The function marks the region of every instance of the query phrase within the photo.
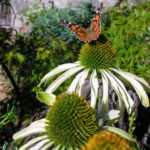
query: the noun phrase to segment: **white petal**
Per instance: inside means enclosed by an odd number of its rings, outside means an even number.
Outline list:
[[[20,146],[19,150],[26,150],[27,148],[31,146],[35,143],[41,140],[48,138],[48,136],[46,135],[38,137],[37,137],[29,141],[21,147]]]
[[[109,98],[108,93],[108,79],[104,76],[102,72],[104,71],[102,69],[101,71],[102,78],[103,90],[103,95],[101,107],[99,111],[99,115],[100,115],[106,112],[108,107],[108,96]]]
[[[100,115],[97,115],[96,118],[99,119],[103,119],[111,121],[112,120],[116,119],[120,117],[120,110],[115,110],[113,109],[109,111]]]
[[[49,143],[45,145],[45,146],[40,149],[41,150],[46,150],[51,147],[54,143],[55,142],[49,142]]]
[[[80,96],[81,94],[81,92],[82,86],[85,81],[85,80],[87,77],[89,71],[88,70],[84,70],[81,75],[77,83],[76,90],[75,92],[79,94]]]
[[[121,72],[124,73],[129,76],[133,78],[138,81],[143,85],[149,90],[150,90],[150,86],[149,86],[148,82],[147,82],[142,78],[128,72],[125,72],[120,69],[116,69],[112,68],[112,70],[117,71],[115,72],[120,71],[117,73]]]
[[[87,78],[88,73],[89,72],[85,70],[83,71],[77,75],[70,85],[67,91],[70,92],[74,91],[75,92],[79,93],[79,96],[81,94],[81,90],[82,84],[83,84],[85,79]]]
[[[43,83],[48,81],[58,74],[71,68],[73,68],[80,65],[78,64],[80,63],[68,63],[60,65],[45,75],[42,79],[38,86],[39,86]]]
[[[91,93],[91,106],[94,110],[95,109],[97,101],[98,89],[98,85],[99,87],[98,82],[96,70],[94,70],[91,75],[90,79]]]
[[[70,69],[64,73],[54,81],[53,81],[49,87],[47,88],[45,92],[48,93],[53,93],[63,82],[74,74],[84,68],[80,66],[81,67],[75,67]]]
[[[102,128],[107,131],[113,132],[126,139],[133,142],[137,142],[136,141],[132,136],[133,135],[131,135],[125,131],[121,129],[114,127],[107,126],[103,126]]]
[[[60,150],[61,146],[62,145],[59,145],[54,148],[52,149],[55,150]]]
[[[121,98],[121,95],[117,89],[119,88],[117,86],[115,80],[112,80],[110,82],[112,86],[112,88],[114,89],[115,92],[116,92],[116,94],[118,95],[118,100],[119,100],[119,107],[120,107],[120,110],[123,109],[123,105],[122,105],[122,98]],[[105,75],[105,72],[101,72],[103,76],[106,78],[109,78]],[[108,79],[109,80],[109,79]],[[112,83],[111,82],[112,82]]]
[[[42,119],[34,122],[29,126],[25,128],[20,131],[19,131],[13,135],[13,139],[16,140],[18,140],[26,137],[30,135],[38,133],[42,133],[46,131],[45,128],[45,127],[47,124],[46,125],[47,120],[46,119]]]
[[[41,150],[41,147],[45,145],[45,144],[49,142],[49,139],[44,139],[46,140],[43,140],[39,142],[35,145],[32,147],[28,149],[30,150]]]
[[[134,74],[134,76],[131,74],[121,71],[122,70],[112,69],[116,72],[126,80],[130,83],[131,83],[133,87],[138,95],[142,103],[145,107],[149,107],[149,99],[146,93],[146,92],[141,84],[137,81],[137,76],[136,79]],[[140,81],[141,83],[141,78]],[[144,83],[143,81],[142,83]],[[148,89],[148,86],[147,87]]]
[[[30,135],[41,133],[42,133],[46,132],[45,128],[31,127],[30,128],[26,128],[15,134],[13,137],[14,140],[18,140],[26,137]]]
[[[115,91],[118,96],[119,98],[120,96],[120,100],[123,100],[125,105],[126,105],[127,111],[129,111],[129,113],[131,113],[131,109],[133,105],[134,102],[133,101],[131,97],[126,90],[126,89],[123,83],[115,76],[109,71],[107,72],[108,71],[104,71],[102,72],[106,75],[112,86],[112,87]]]
[[[61,146],[61,150],[65,150],[66,148],[64,145],[62,148]],[[67,149],[67,150],[68,150],[69,149]]]
[[[45,126],[45,123],[49,122],[48,121],[48,120],[44,118],[36,121],[35,121],[31,124],[30,125],[30,126],[34,125],[38,124],[36,125],[41,125]]]
[[[112,120],[120,117],[120,111],[118,110],[110,110],[106,115],[105,117],[109,119],[107,120]]]

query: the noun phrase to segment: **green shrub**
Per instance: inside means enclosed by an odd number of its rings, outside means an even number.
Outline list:
[[[35,85],[36,86],[44,75],[59,64],[65,63],[68,62],[73,62],[77,60],[79,51],[81,47],[83,42],[82,42],[75,37],[73,32],[68,29],[64,26],[60,24],[60,20],[63,19],[67,20],[80,25],[84,27],[87,27],[88,20],[90,25],[90,21],[92,18],[94,13],[94,9],[90,3],[81,3],[78,8],[77,10],[73,10],[70,8],[66,8],[63,10],[55,7],[49,10],[40,10],[39,15],[35,15],[34,14],[34,19],[29,20],[34,24],[31,30],[25,35],[17,35],[16,44],[18,48],[18,52],[19,52],[25,56],[25,62],[20,68],[20,72],[21,76],[26,77],[25,80],[29,81]]]
[[[102,16],[104,18],[102,22],[102,31],[103,33],[108,39],[112,44],[112,46],[115,51],[115,53],[118,58],[118,67],[130,72],[142,77],[143,77],[149,81],[150,81],[150,63],[149,59],[150,51],[149,40],[150,32],[150,10],[149,12],[150,6],[150,2],[144,2],[146,3],[139,4],[133,7],[129,6],[129,4],[127,3],[123,3],[121,4],[121,8],[113,8]]]

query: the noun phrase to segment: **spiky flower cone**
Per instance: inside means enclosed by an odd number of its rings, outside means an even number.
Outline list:
[[[82,147],[81,150],[133,150],[133,149],[127,141],[123,138],[111,132],[107,131],[103,131],[99,133],[94,135],[93,137],[89,139],[89,141],[85,144],[86,145]]]
[[[94,113],[91,107],[83,97],[78,96],[78,94],[66,94],[66,93],[58,96],[55,103],[51,106],[50,110],[47,115],[47,119],[49,122],[46,128],[47,134],[49,136],[50,140],[55,142],[57,144],[65,147],[68,148],[68,147],[73,148],[78,148],[86,142],[89,138],[90,137],[97,132],[98,128],[98,124]]]
[[[115,55],[114,55],[112,47],[105,37],[102,35],[100,35],[99,39],[90,43],[85,43],[82,48],[80,52],[79,58],[81,65],[85,67],[87,69],[93,70],[94,69],[106,69],[112,67],[114,67],[115,63]]]

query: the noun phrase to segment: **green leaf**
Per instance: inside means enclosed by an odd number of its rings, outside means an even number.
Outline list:
[[[114,127],[106,126],[102,126],[104,127],[100,127],[100,129],[109,131],[115,133],[124,138],[132,142],[136,142],[136,140],[129,134],[125,131],[121,129]]]
[[[54,102],[56,97],[54,94],[48,94],[42,91],[36,93],[36,97],[40,102],[45,103],[45,104],[50,106],[53,105]]]

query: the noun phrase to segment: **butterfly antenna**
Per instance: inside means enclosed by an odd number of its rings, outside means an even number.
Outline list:
[[[71,23],[67,21],[63,20],[60,20],[60,23],[64,25],[69,27],[69,26]]]
[[[100,13],[103,8],[103,2],[101,2],[100,5],[97,10],[97,13]]]

